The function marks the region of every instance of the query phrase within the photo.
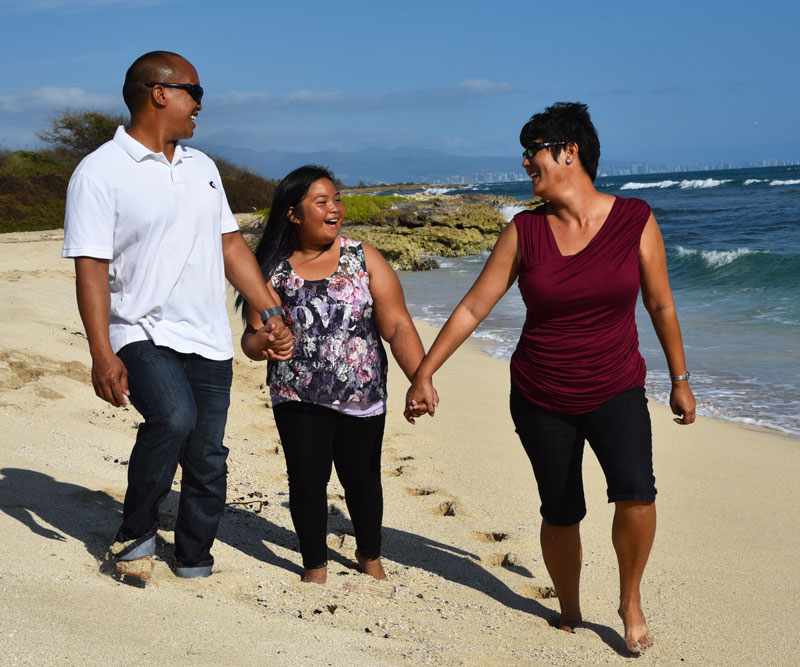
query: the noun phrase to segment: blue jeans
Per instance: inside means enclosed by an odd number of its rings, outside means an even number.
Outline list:
[[[226,498],[227,450],[223,443],[232,379],[232,360],[217,361],[156,346],[149,340],[127,344],[117,354],[127,368],[131,402],[143,417],[130,458],[122,524],[115,539],[118,543],[136,539],[136,547],[127,557],[153,555],[159,519],[159,505],[169,492],[179,463],[182,469],[181,491],[175,530],[175,553],[178,576],[209,576],[213,562],[210,550],[216,535]]]

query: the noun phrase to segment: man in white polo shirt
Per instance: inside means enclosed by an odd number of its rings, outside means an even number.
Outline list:
[[[87,333],[92,361],[92,380],[96,394],[114,406],[125,406],[127,396],[143,417],[130,458],[122,522],[112,546],[119,573],[147,580],[152,574],[160,504],[170,490],[178,464],[182,467],[181,495],[175,529],[175,574],[184,577],[209,576],[213,563],[211,548],[225,504],[227,448],[223,444],[232,375],[233,350],[226,306],[225,278],[262,312],[264,358],[285,359],[291,356],[291,335],[230,210],[216,166],[205,154],[178,143],[192,136],[203,93],[195,67],[177,54],[161,51],[141,55],[128,69],[122,94],[131,114],[130,128],[119,127],[113,139],[86,157],[76,169],[68,186],[63,256],[75,259],[78,307]]]

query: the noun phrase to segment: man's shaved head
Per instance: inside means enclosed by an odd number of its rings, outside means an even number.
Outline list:
[[[176,53],[165,51],[154,51],[145,54],[136,59],[127,71],[123,89],[123,99],[131,114],[140,110],[145,103],[150,93],[144,84],[148,82],[173,82],[177,74],[176,65],[181,61],[186,61],[183,57]]]

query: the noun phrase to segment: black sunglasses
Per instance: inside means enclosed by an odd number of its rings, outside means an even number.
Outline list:
[[[522,154],[523,158],[527,158],[529,160],[533,159],[537,152],[545,148],[564,145],[568,143],[567,141],[559,141],[557,142],[535,142],[526,147]]]
[[[149,88],[159,85],[165,87],[181,89],[187,91],[196,103],[200,104],[204,93],[203,88],[198,84],[179,83],[157,82],[148,82],[143,85]]]

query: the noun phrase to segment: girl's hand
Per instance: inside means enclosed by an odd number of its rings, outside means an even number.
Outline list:
[[[427,413],[433,417],[439,402],[438,394],[433,386],[431,378],[419,378],[415,376],[409,389],[406,396],[406,406],[404,412],[404,416],[410,423],[415,424],[415,418]]]
[[[275,316],[256,332],[257,335],[263,334],[263,354],[265,359],[283,361],[291,359],[293,351],[293,339],[291,331],[279,316]]]
[[[285,361],[292,357],[293,349],[293,338],[290,329],[285,326],[281,318],[276,316],[263,325],[257,328],[250,322],[246,327],[241,339],[242,350],[247,357],[256,361],[270,360]]]

